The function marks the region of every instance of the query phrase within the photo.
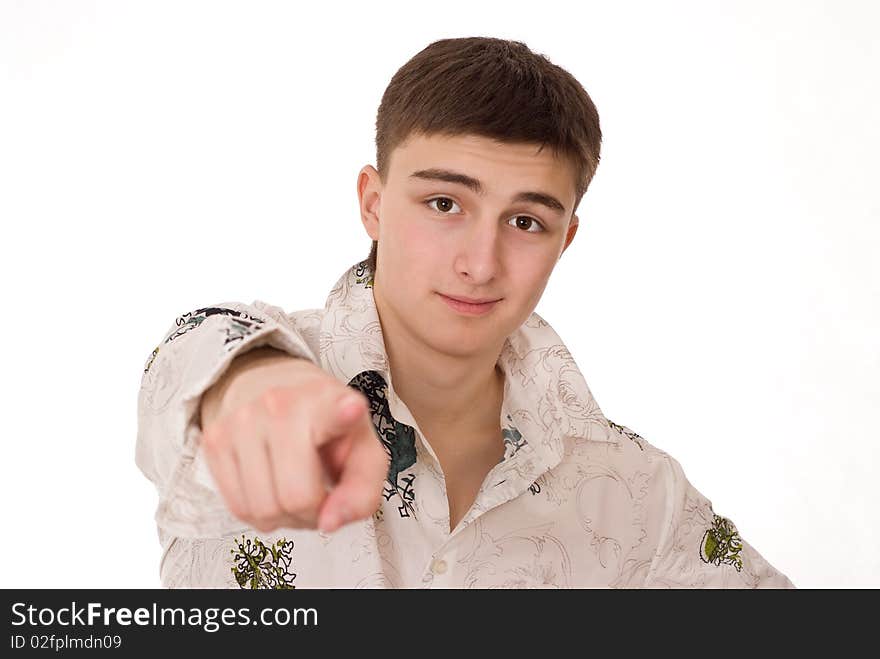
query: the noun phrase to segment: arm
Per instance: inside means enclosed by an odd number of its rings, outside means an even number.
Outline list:
[[[256,300],[253,305],[231,302],[195,310],[178,317],[145,364],[138,399],[138,422],[135,462],[143,474],[156,485],[159,496],[156,518],[161,541],[168,537],[211,537],[242,528],[242,523],[228,513],[213,483],[199,445],[201,431],[200,418],[203,396],[217,384],[209,401],[208,415],[217,411],[210,406],[228,382],[222,378],[228,371],[252,364],[272,349],[319,364],[310,346],[281,309]],[[255,354],[244,359],[253,350]]]

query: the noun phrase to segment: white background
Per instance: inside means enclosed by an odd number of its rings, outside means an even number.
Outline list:
[[[157,492],[134,464],[137,394],[145,362],[178,314],[218,301],[263,299],[289,310],[321,307],[333,282],[371,247],[358,215],[355,175],[364,164],[375,164],[374,121],[381,95],[394,72],[425,45],[439,38],[480,35],[519,39],[580,79],[599,109],[604,137],[601,165],[579,209],[581,225],[537,308],[568,344],[603,412],[679,459],[692,482],[756,549],[800,587],[880,587],[878,451],[880,396],[880,169],[878,4],[868,1],[543,2],[350,3],[238,2],[1,2],[0,7],[0,201],[4,317],[0,478],[2,587],[158,587],[159,546],[153,519]]]

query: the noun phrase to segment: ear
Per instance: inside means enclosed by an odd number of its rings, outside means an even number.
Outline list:
[[[362,222],[370,238],[375,241],[379,241],[379,217],[381,201],[382,184],[377,170],[371,165],[366,165],[360,170],[357,181],[357,189]]]
[[[562,254],[566,250],[573,240],[578,228],[579,220],[577,215],[573,214],[571,221],[570,221],[565,242],[563,247]]]

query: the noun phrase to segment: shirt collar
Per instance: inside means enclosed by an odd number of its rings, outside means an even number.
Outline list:
[[[564,438],[579,438],[590,441],[616,441],[610,427],[569,351],[549,324],[534,311],[521,326],[506,338],[498,362],[505,374],[505,388],[500,420],[507,447],[504,462],[517,454],[517,474],[527,480],[558,464],[564,454]],[[353,265],[340,277],[328,295],[320,328],[320,356],[323,368],[349,384],[366,371],[373,371],[393,387],[381,326],[373,294],[373,273],[365,259]]]

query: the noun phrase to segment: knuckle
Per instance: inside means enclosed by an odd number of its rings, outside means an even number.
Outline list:
[[[279,489],[279,495],[282,510],[286,513],[297,514],[303,506],[303,499],[302,494],[299,489],[294,485],[287,485]]]
[[[248,509],[240,504],[236,499],[227,499],[227,506],[231,514],[238,519],[247,523],[250,523],[250,517]]]
[[[300,491],[286,491],[282,496],[282,507],[284,512],[293,516],[303,518],[309,518],[316,514],[319,502],[315,497],[311,497]]]
[[[202,432],[200,442],[204,449],[210,451],[215,451],[221,447],[221,432],[213,426],[211,429]]]
[[[232,422],[237,426],[246,426],[251,424],[254,418],[254,411],[252,403],[248,403],[238,407],[231,415]]]
[[[282,511],[276,504],[270,503],[262,503],[254,507],[254,516],[256,520],[265,522],[270,521],[278,516]]]
[[[281,518],[281,522],[280,525],[286,528],[292,528],[296,529],[307,528],[314,528],[317,522],[317,518],[313,522],[306,519],[292,515],[286,515]]]
[[[322,397],[334,396],[340,392],[351,388],[339,381],[329,374],[322,374],[313,380],[311,387],[315,394]]]
[[[260,397],[259,402],[269,415],[276,418],[285,416],[289,409],[291,400],[290,393],[287,389],[278,387],[269,387]]]
[[[209,446],[218,447],[224,442],[228,433],[228,425],[221,419],[220,419],[203,428],[201,434],[201,443]]]
[[[252,526],[259,531],[264,533],[269,532],[275,529],[276,527],[272,520],[260,518],[254,520]]]

